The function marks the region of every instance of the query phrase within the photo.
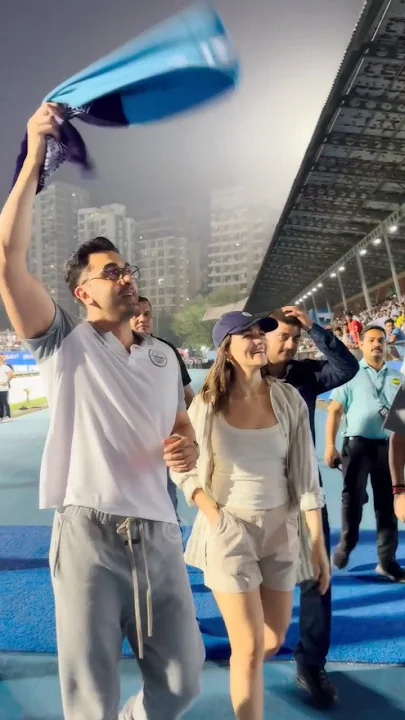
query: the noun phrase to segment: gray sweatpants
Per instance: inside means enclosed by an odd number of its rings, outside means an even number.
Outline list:
[[[59,672],[65,720],[163,720],[174,720],[181,717],[199,693],[199,678],[204,659],[204,650],[195,615],[193,600],[183,557],[180,527],[173,524],[113,516],[90,509],[70,506],[55,514],[50,551],[50,566],[55,599]],[[119,665],[123,636],[128,639],[140,666],[144,683],[142,691],[128,702],[119,717],[120,688]]]

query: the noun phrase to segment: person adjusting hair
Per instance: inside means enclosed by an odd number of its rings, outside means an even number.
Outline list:
[[[273,315],[278,321],[278,328],[267,335],[267,355],[269,362],[268,370],[272,376],[282,379],[297,389],[308,407],[312,437],[315,445],[315,410],[318,396],[349,381],[356,375],[359,366],[355,357],[339,339],[329,330],[323,328],[297,306],[287,306]],[[297,682],[299,686],[309,692],[316,706],[327,707],[336,701],[337,693],[325,670],[326,661],[330,646],[331,622],[331,588],[324,594],[320,593],[318,584],[312,578],[300,583],[300,638],[295,650],[295,657],[297,665]],[[302,331],[306,331],[322,355],[323,359],[296,359]],[[330,554],[330,531],[326,504],[322,510],[323,529],[327,548]],[[319,479],[322,486],[321,476],[319,472]]]
[[[386,347],[386,333],[380,325],[368,325],[362,332],[360,339],[360,348],[363,354],[359,371],[355,378],[332,393],[326,426],[325,451],[324,461],[330,468],[341,464],[343,476],[342,507],[342,524],[340,540],[333,554],[334,565],[341,570],[349,564],[350,555],[358,543],[363,507],[368,501],[366,489],[369,475],[372,486],[377,529],[377,547],[379,562],[376,568],[377,573],[394,582],[405,583],[405,572],[395,559],[398,545],[398,529],[394,509],[393,496],[388,454],[390,433],[389,426],[392,421],[384,424],[402,381],[401,374],[385,363]],[[343,416],[344,416],[342,453],[336,449],[336,436]]]

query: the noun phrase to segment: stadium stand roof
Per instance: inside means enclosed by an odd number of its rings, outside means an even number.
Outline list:
[[[229,304],[221,306],[212,307],[207,310],[202,319],[202,321],[215,321],[219,319],[222,315],[228,312],[235,311],[243,311],[248,299],[249,298],[244,298],[240,300]]]
[[[331,306],[342,302],[338,279],[339,267],[344,267],[341,276],[347,300],[362,292],[358,266],[353,248],[360,242],[365,279],[368,287],[372,288],[390,277],[390,266],[384,243],[378,243],[384,228],[388,231],[392,224],[398,229],[389,236],[397,273],[405,272],[405,124],[405,0],[367,0],[326,104],[322,112],[246,305],[246,310],[255,313],[265,312],[297,300],[311,287],[321,283]]]

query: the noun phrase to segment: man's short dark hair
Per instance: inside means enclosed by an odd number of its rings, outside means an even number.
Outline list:
[[[381,325],[374,323],[375,324],[370,324],[365,327],[360,334],[360,340],[363,340],[365,336],[369,331],[373,330],[377,330],[380,331],[386,338],[386,333],[384,329]]]
[[[299,320],[295,316],[285,315],[281,310],[271,313],[271,317],[275,318],[279,324],[282,323],[297,328],[302,329],[302,326]]]
[[[151,309],[152,311],[152,306],[150,300],[145,296],[138,296],[138,303],[147,303]]]
[[[385,326],[388,323],[393,323],[391,324],[395,325],[395,321],[391,318],[389,318],[385,320]]]
[[[80,276],[83,270],[88,267],[89,260],[89,256],[93,254],[105,252],[114,252],[119,253],[118,249],[111,241],[104,237],[100,236],[91,240],[81,243],[76,250],[72,253],[65,266],[65,280],[68,285],[70,290],[73,295],[75,290],[79,283]]]

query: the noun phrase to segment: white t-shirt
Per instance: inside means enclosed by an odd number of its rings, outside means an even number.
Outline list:
[[[0,391],[7,391],[9,388],[9,375],[10,369],[7,365],[3,364],[0,367]]]
[[[113,334],[100,332],[88,322],[80,322],[57,306],[53,324],[43,337],[25,341],[36,358],[44,381],[50,409],[50,424],[42,461],[40,481],[40,508],[52,508],[69,505],[78,505],[121,516],[138,517],[157,521],[176,522],[176,516],[167,491],[167,472],[163,457],[163,440],[172,433],[177,410],[185,409],[184,394],[179,365],[174,352],[165,344],[154,338],[140,335],[141,345],[133,344],[130,354]]]

